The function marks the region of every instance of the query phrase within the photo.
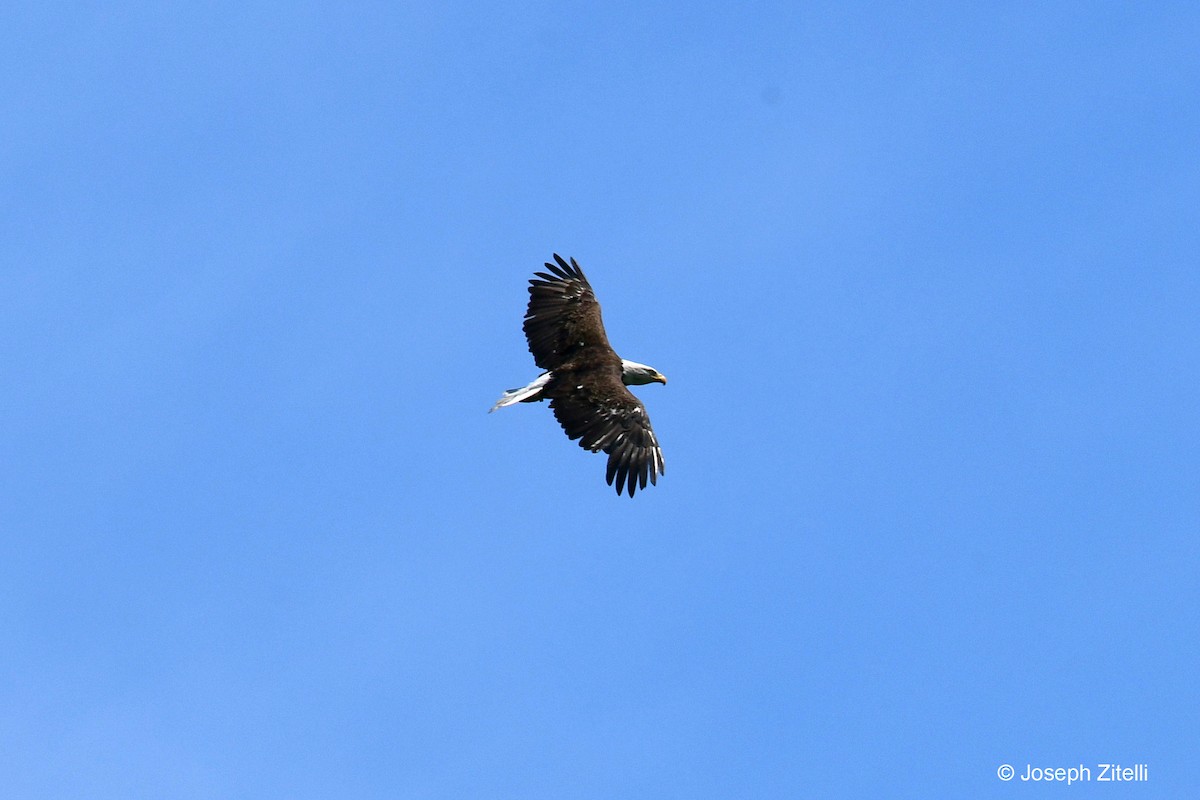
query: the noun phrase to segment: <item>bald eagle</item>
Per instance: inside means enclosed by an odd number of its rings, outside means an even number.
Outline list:
[[[523,326],[530,351],[537,366],[545,371],[527,386],[505,391],[490,411],[522,402],[549,400],[552,411],[569,438],[588,451],[608,453],[606,483],[615,486],[618,496],[626,489],[630,497],[665,472],[663,457],[644,406],[625,386],[668,382],[655,368],[620,358],[610,346],[603,326],[600,306],[587,279],[573,257],[568,263],[554,253],[555,263],[544,263],[549,272],[536,272],[529,286],[530,299]]]

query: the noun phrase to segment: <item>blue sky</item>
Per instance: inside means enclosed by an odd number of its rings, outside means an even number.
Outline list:
[[[31,4],[0,11],[0,379],[0,778],[7,797],[453,798],[1013,797],[1049,788],[996,778],[997,767],[1148,764],[1148,786],[1074,785],[1075,796],[1196,795],[1200,445],[1200,11],[1188,3],[789,3],[267,4]],[[664,448],[667,476],[630,501],[603,484],[604,460],[569,443],[543,405],[485,413],[500,392],[536,375],[520,329],[528,279],[554,251],[576,257],[592,279],[617,351],[661,369],[671,383],[639,389]]]

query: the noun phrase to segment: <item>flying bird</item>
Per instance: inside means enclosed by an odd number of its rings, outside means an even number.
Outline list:
[[[655,368],[620,358],[609,344],[602,321],[600,306],[588,281],[573,257],[569,263],[554,253],[555,263],[544,263],[549,272],[536,272],[529,286],[530,298],[523,325],[530,352],[543,373],[525,387],[505,391],[490,411],[522,402],[549,400],[552,411],[569,438],[590,451],[608,454],[606,481],[615,486],[618,496],[625,490],[630,497],[666,472],[662,453],[643,404],[625,386],[668,382]]]

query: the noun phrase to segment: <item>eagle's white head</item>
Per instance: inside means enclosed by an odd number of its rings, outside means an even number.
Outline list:
[[[625,385],[643,385],[655,382],[666,384],[668,379],[652,367],[633,361],[622,359],[622,380]]]

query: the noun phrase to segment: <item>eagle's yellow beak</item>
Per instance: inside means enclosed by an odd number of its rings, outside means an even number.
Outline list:
[[[667,378],[660,373],[656,373],[656,377],[653,379],[657,382],[659,382],[666,386],[667,382]]]

